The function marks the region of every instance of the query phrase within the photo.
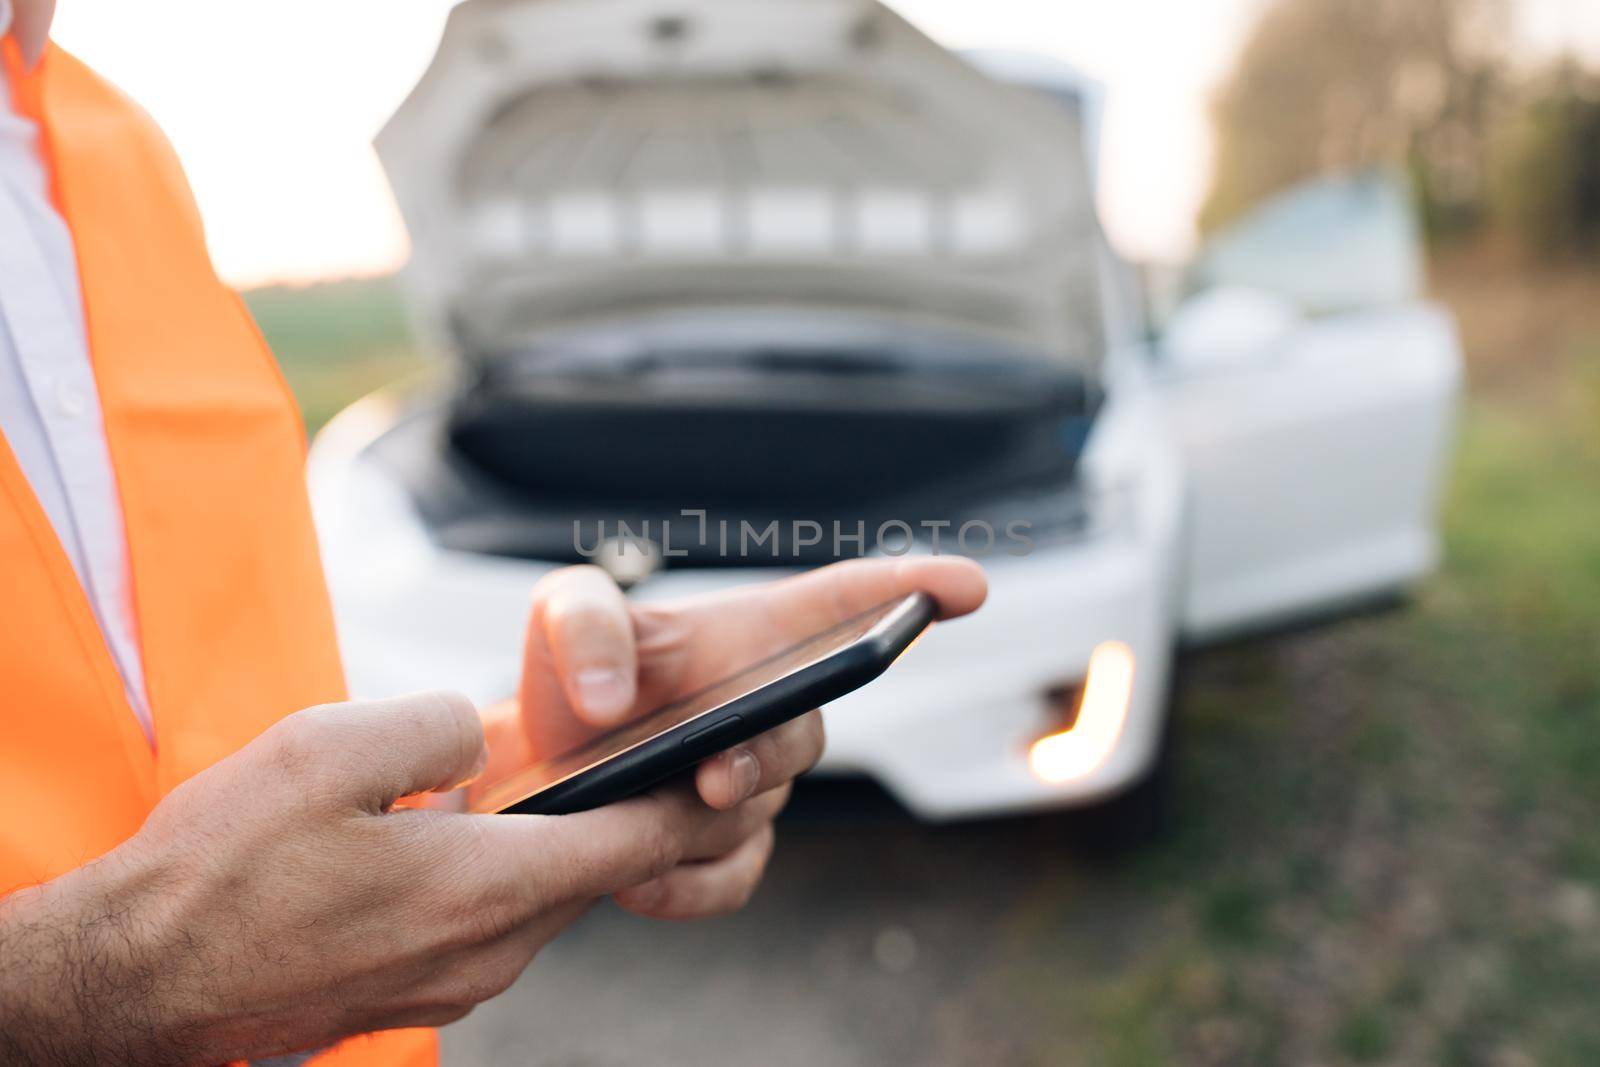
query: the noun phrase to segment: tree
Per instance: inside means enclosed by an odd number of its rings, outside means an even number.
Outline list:
[[[1600,78],[1584,72],[1570,56],[1537,74],[1519,95],[1521,101],[1497,122],[1492,139],[1488,207],[1499,230],[1516,236],[1522,247],[1545,258],[1600,252]]]
[[[1276,0],[1245,44],[1234,73],[1214,101],[1215,161],[1211,191],[1200,218],[1203,229],[1224,224],[1267,195],[1319,173],[1395,162],[1410,167],[1422,195],[1425,223],[1434,234],[1472,225],[1481,216],[1487,169],[1487,146],[1508,28],[1505,0]]]

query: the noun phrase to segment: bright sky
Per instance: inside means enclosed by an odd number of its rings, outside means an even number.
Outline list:
[[[309,279],[392,269],[406,257],[407,241],[369,141],[428,64],[451,0],[59,0],[55,38],[136,97],[161,123],[182,157],[201,205],[218,268],[236,284]],[[1262,0],[891,0],[893,6],[948,46],[1038,50],[1065,59],[1107,86],[1108,106],[1102,157],[1102,210],[1112,240],[1134,257],[1174,258],[1185,254],[1193,241],[1193,220],[1208,174],[1206,95],[1226,70]],[[1528,35],[1546,47],[1576,37],[1600,42],[1600,5],[1588,0],[1526,0]]]

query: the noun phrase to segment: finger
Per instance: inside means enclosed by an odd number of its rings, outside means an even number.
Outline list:
[[[987,593],[987,581],[981,568],[970,560],[951,557],[920,557],[894,560],[872,559],[849,560],[777,582],[694,598],[679,607],[683,626],[693,634],[716,634],[715,642],[700,643],[685,674],[687,684],[702,684],[738,667],[830,628],[885,603],[919,591],[934,599],[937,616],[946,619],[969,613],[981,605]]]
[[[603,571],[593,566],[576,566],[558,570],[540,582],[534,594],[537,625],[551,649],[555,669],[572,708],[582,718],[594,725],[611,725],[625,718],[636,700],[637,660],[633,625],[625,597],[614,581]]]
[[[329,794],[352,799],[374,811],[386,809],[401,797],[434,790],[447,790],[478,774],[487,757],[482,726],[473,704],[464,695],[448,692],[422,692],[382,700],[324,705],[290,715],[273,728],[279,759],[299,770],[326,775]]]
[[[661,919],[684,920],[709,917],[736,911],[747,903],[758,886],[773,849],[775,834],[770,824],[725,858],[708,863],[680,866],[646,883],[620,891],[613,896],[619,905],[638,914]]]
[[[362,1032],[375,1033],[388,1030],[422,1028],[436,1029],[464,1019],[474,1010],[475,1005],[465,1006],[449,1005],[415,1009],[380,1015],[362,1024]],[[297,1058],[283,1062],[302,1062]]]
[[[987,578],[979,563],[960,557],[920,556],[893,560],[869,559],[848,560],[775,583],[766,592],[773,617],[790,619],[790,625],[807,634],[819,631],[886,602],[918,591],[926,593],[935,601],[938,618],[946,619],[968,614],[980,607],[987,595]]]
[[[717,816],[688,788],[673,785],[590,811],[561,816],[475,815],[485,848],[504,863],[505,879],[531,898],[543,901],[593,899],[651,879],[681,862],[697,838]]]
[[[457,814],[465,813],[469,810],[466,790],[459,788],[447,790],[436,790],[426,793],[401,798],[395,802],[397,807]]]
[[[773,821],[788,801],[792,787],[785,783],[723,813],[703,830],[691,844],[684,857],[685,862],[692,863],[718,859],[731,853]]]
[[[825,733],[820,712],[812,711],[701,763],[696,769],[695,780],[697,791],[706,804],[718,810],[728,810],[750,798],[787,783],[815,766],[825,749]]]
[[[525,922],[507,924],[502,932],[496,932],[494,925],[486,921],[474,933],[493,935],[485,940],[473,940],[462,948],[433,957],[421,978],[397,981],[397,986],[414,1007],[426,1009],[466,1008],[501,995],[517,981],[543,948],[584,915],[595,901],[583,900],[542,907]]]

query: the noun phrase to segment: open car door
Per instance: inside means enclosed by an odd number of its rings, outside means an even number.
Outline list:
[[[1459,343],[1449,314],[1422,299],[1422,259],[1417,229],[1403,185],[1390,174],[1368,173],[1304,185],[1272,201],[1209,245],[1191,274],[1190,296],[1175,312],[1157,351],[1159,385],[1184,454],[1189,491],[1187,572],[1181,624],[1188,640],[1212,639],[1340,610],[1402,590],[1432,569],[1437,557],[1436,508],[1461,380]]]

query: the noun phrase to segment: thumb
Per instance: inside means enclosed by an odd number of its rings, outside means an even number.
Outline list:
[[[488,756],[479,712],[465,696],[450,692],[422,692],[382,700],[325,705],[297,713],[279,724],[288,733],[287,742],[309,761],[329,764],[338,776],[340,795],[357,795],[364,804],[383,811],[403,796],[452,788],[480,772]]]
[[[694,841],[721,815],[703,803],[691,789],[671,785],[599,808],[563,816],[494,814],[472,816],[479,824],[479,831],[495,853],[511,864],[518,884],[557,900],[593,899],[648,881],[670,870],[681,861]]]

